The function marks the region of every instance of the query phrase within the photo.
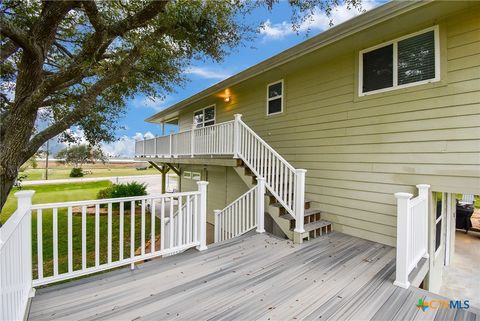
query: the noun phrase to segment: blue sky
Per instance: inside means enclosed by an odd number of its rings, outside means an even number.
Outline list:
[[[161,134],[160,126],[146,123],[144,119],[163,109],[192,95],[218,82],[274,55],[299,43],[329,28],[330,19],[321,13],[316,13],[312,18],[301,25],[298,34],[292,30],[290,22],[291,14],[291,9],[286,1],[280,1],[271,12],[264,7],[256,9],[246,20],[253,26],[257,26],[264,22],[264,27],[253,41],[246,43],[245,46],[236,48],[220,63],[210,61],[202,62],[196,62],[184,73],[188,81],[181,86],[177,86],[175,92],[168,94],[163,101],[159,100],[154,101],[145,95],[139,94],[127,103],[127,114],[118,122],[127,128],[118,132],[119,141],[104,146],[105,151],[110,154],[122,157],[131,157],[133,152],[133,141],[142,137],[150,137]],[[336,25],[360,13],[355,9],[348,10],[345,6],[341,6],[332,12],[332,21]],[[363,1],[363,9],[369,10],[379,5],[380,1]]]

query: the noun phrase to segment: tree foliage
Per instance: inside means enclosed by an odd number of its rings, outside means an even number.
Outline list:
[[[104,163],[107,159],[100,148],[85,144],[75,145],[71,147],[65,148],[58,152],[56,156],[57,158],[64,159],[65,163],[73,165],[76,168],[82,167],[86,163],[93,163],[100,162]]]

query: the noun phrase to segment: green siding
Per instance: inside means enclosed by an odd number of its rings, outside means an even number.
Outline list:
[[[389,38],[375,39],[375,32],[368,33],[368,41],[356,41],[363,46],[343,50],[341,41],[332,59],[315,60],[316,53],[310,54],[276,69],[265,73],[229,89],[232,93],[232,102],[227,104],[219,98],[212,97],[197,103],[179,117],[182,129],[190,128],[193,110],[216,102],[216,122],[231,120],[236,112],[243,114],[243,120],[250,126],[294,166],[307,169],[306,197],[314,201],[313,206],[322,210],[324,218],[334,222],[334,230],[395,246],[396,228],[396,210],[394,192],[415,192],[414,184],[425,183],[432,185],[432,190],[451,192],[480,193],[480,21],[474,9],[444,19],[399,32]],[[358,51],[405,34],[417,31],[438,23],[440,28],[442,81],[363,97],[357,95],[357,71]],[[266,84],[283,78],[285,82],[285,110],[283,114],[266,117]],[[354,37],[344,43],[356,43]],[[358,39],[367,39],[363,33]],[[327,47],[326,52],[335,50]]]
[[[235,171],[231,167],[219,166],[207,166],[185,165],[180,166],[182,172],[187,171],[200,172],[202,175],[202,180],[207,180],[209,183],[207,189],[207,204],[207,221],[213,224],[214,222],[213,210],[218,209],[222,210],[222,209],[248,190],[248,188]],[[193,191],[198,189],[196,180],[184,179],[182,174],[181,182],[181,191]]]

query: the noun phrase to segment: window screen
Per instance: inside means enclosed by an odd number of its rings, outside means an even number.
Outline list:
[[[367,92],[384,88],[393,87],[393,45],[389,45],[384,47],[368,52],[363,55],[363,92]]]
[[[423,82],[438,78],[436,74],[437,67],[439,63],[436,58],[436,46],[437,28],[414,36],[412,36],[393,41],[389,44],[373,50],[366,50],[360,55],[362,65],[361,74],[361,92],[365,93],[388,88],[393,89],[401,86]]]
[[[435,53],[434,32],[430,31],[398,42],[398,84],[401,85],[435,78]]]
[[[282,107],[283,91],[283,83],[284,82],[280,81],[279,82],[269,85],[268,86],[267,113],[268,115],[282,112],[283,106]]]

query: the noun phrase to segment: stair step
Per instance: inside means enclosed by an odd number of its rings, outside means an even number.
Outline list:
[[[325,220],[321,220],[312,223],[306,224],[304,226],[305,232],[309,232],[316,229],[332,225],[331,222]]]
[[[317,214],[321,214],[321,211],[317,209],[309,209],[304,211],[304,217],[306,218],[313,215]],[[291,214],[287,212],[279,216],[282,218],[289,220],[295,220],[295,219]]]

